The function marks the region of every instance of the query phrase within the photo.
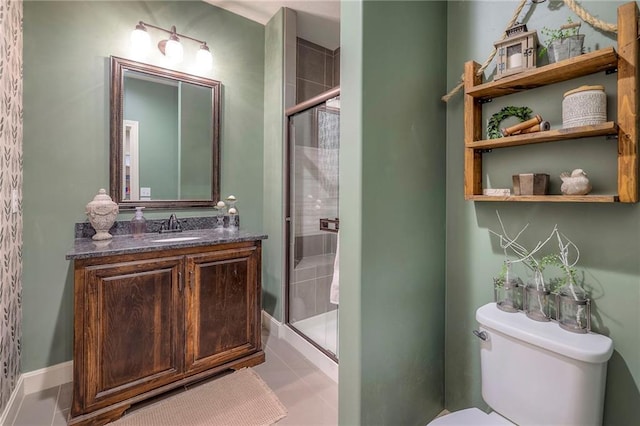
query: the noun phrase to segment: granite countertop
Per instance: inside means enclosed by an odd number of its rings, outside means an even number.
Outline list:
[[[219,229],[208,229],[192,230],[174,233],[148,233],[140,238],[133,238],[131,234],[115,235],[111,240],[99,241],[94,241],[90,238],[75,238],[73,248],[66,255],[66,260],[92,258],[105,256],[173,249],[211,245],[216,244],[251,241],[267,239],[267,235],[242,231],[230,231],[218,228]],[[171,241],[171,239],[197,237],[197,239],[182,241]]]

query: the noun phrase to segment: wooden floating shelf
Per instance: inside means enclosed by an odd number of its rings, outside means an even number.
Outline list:
[[[527,71],[495,81],[477,85],[467,90],[466,94],[471,95],[476,101],[489,99],[519,92],[584,76],[603,71],[617,69],[618,55],[612,46],[599,50]]]
[[[517,196],[499,196],[477,195],[472,195],[466,198],[467,200],[480,201],[488,201],[499,202],[503,201],[512,202],[567,202],[579,203],[581,202],[596,203],[607,203],[618,202],[619,200],[618,195],[589,195],[579,196],[557,195]]]
[[[491,82],[483,82],[484,73],[479,72],[482,66],[474,61],[466,61],[464,75],[464,195],[466,200],[482,201],[604,203],[635,203],[639,201],[640,183],[638,176],[639,163],[638,108],[638,70],[640,66],[640,12],[637,2],[633,1],[617,7],[617,49],[609,47],[499,79]],[[612,195],[567,196],[561,195],[531,196],[483,196],[483,151],[499,148],[617,134],[617,193]],[[488,140],[483,140],[483,104],[493,98],[517,93],[594,74],[603,71],[616,71],[617,114],[613,121],[599,125],[560,129]]]
[[[618,134],[618,125],[614,122],[606,122],[605,124],[582,126],[570,128],[545,131],[485,140],[476,141],[464,144],[466,147],[480,150],[518,146],[541,143],[601,136],[612,136]]]

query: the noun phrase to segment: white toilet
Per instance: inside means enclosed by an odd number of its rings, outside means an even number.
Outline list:
[[[510,313],[499,310],[493,302],[476,310],[476,319],[480,325],[479,331],[473,331],[481,340],[480,345],[482,391],[483,400],[495,411],[487,414],[476,408],[461,410],[435,419],[428,426],[457,425],[572,425],[602,425],[602,420],[607,363],[613,351],[613,344],[610,338],[595,333],[577,334],[561,329],[556,322],[538,322],[528,318],[522,312]]]

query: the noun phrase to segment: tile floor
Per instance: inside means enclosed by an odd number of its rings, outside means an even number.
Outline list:
[[[276,424],[281,425],[338,425],[338,385],[319,370],[291,346],[283,340],[271,336],[263,329],[263,343],[266,354],[266,362],[253,368],[271,388],[288,410],[288,415]],[[32,426],[65,425],[72,399],[72,391],[71,382],[36,393],[25,395],[15,419],[5,426]]]

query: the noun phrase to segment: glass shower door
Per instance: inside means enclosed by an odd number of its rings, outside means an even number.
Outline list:
[[[339,227],[338,208],[339,182],[338,176],[339,138],[339,108],[336,98],[289,116],[289,215],[290,220],[287,293],[288,293],[287,321],[290,326],[336,361],[338,356],[338,281],[335,266]]]

